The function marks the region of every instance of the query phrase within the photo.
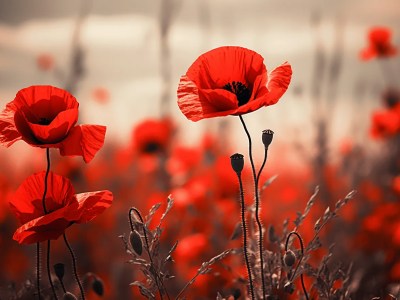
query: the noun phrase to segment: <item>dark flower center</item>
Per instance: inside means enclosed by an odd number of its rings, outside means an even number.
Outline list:
[[[241,106],[245,104],[249,101],[249,100],[251,96],[251,92],[249,88],[244,84],[240,82],[233,81],[232,83],[229,83],[223,86],[223,89],[227,90],[235,94],[237,98],[240,107]]]
[[[39,122],[38,123],[38,124],[43,125],[49,125],[51,122],[52,121],[46,118],[40,118]]]
[[[143,149],[143,152],[148,153],[153,153],[157,152],[161,150],[161,145],[159,143],[155,142],[150,142],[146,144]]]

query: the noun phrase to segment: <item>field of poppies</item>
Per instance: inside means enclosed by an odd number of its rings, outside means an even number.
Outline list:
[[[73,44],[69,78],[62,75],[56,58],[46,51],[35,57],[35,72],[65,79],[61,85],[33,83],[15,90],[13,98],[3,100],[0,115],[0,266],[0,299],[341,299],[400,299],[400,90],[398,31],[388,26],[372,26],[364,30],[363,42],[351,59],[374,71],[376,66],[382,71],[373,75],[384,84],[373,89],[360,79],[354,89],[354,101],[348,107],[354,116],[347,134],[336,134],[345,127],[333,123],[332,114],[338,107],[341,78],[346,61],[339,40],[330,54],[316,41],[309,99],[312,114],[309,119],[303,111],[296,111],[305,127],[292,128],[293,136],[280,138],[281,129],[273,127],[263,112],[271,113],[284,102],[303,97],[305,91],[292,80],[301,74],[285,56],[279,56],[280,64],[270,66],[263,52],[243,45],[223,45],[195,54],[190,64],[179,70],[181,77],[174,83],[166,65],[161,66],[164,86],[177,92],[172,96],[164,89],[158,104],[160,114],[143,118],[128,129],[129,134],[121,143],[110,134],[108,125],[92,123],[80,104],[79,83],[85,76],[85,55],[79,43]],[[98,86],[90,94],[98,105],[112,105],[113,97],[107,88]],[[361,99],[374,97],[375,109],[367,112]],[[161,57],[168,61],[168,49],[162,42],[168,35],[161,35]],[[198,125],[200,130],[193,134],[181,132]],[[168,30],[172,16],[167,14],[163,23]],[[289,112],[277,123],[286,123],[291,117]],[[344,123],[347,114],[344,110],[339,123]],[[83,20],[88,12],[83,10],[79,18]],[[178,111],[184,122],[171,111]],[[209,124],[206,130],[200,124]]]

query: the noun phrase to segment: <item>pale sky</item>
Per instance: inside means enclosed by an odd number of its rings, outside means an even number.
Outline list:
[[[217,121],[209,120],[193,123],[185,119],[176,105],[176,90],[180,77],[201,53],[221,45],[238,45],[252,49],[263,55],[268,71],[286,61],[292,64],[293,78],[288,91],[278,104],[247,116],[250,128],[256,132],[269,127],[280,133],[283,140],[304,134],[310,137],[312,103],[310,99],[317,35],[320,39],[328,65],[331,60],[338,21],[343,29],[343,45],[344,57],[338,85],[337,100],[331,115],[333,128],[341,132],[349,132],[355,110],[367,128],[370,109],[381,105],[377,99],[384,84],[377,61],[362,63],[358,60],[358,53],[366,44],[366,34],[369,28],[376,25],[392,27],[395,44],[400,40],[400,1],[396,0],[296,0],[247,0],[198,0],[173,0],[180,6],[174,15],[169,36],[171,59],[170,112],[183,127],[182,134],[190,143],[193,136],[205,128],[215,126]],[[82,24],[81,41],[85,54],[84,64],[86,73],[79,83],[75,95],[80,103],[80,113],[85,122],[108,125],[108,135],[120,141],[125,141],[134,124],[143,118],[158,116],[162,79],[160,69],[160,32],[159,28],[160,0],[138,1],[121,0],[117,1],[93,0],[89,15]],[[36,65],[38,54],[47,53],[53,56],[58,67],[64,72],[68,72],[71,52],[71,42],[81,1],[27,0],[0,1],[0,106],[11,100],[19,89],[34,84],[50,84],[62,87],[64,83],[56,78],[53,73],[39,71]],[[97,104],[91,97],[92,90],[100,86],[109,90],[111,97],[110,102],[104,105]],[[365,91],[367,100],[355,105],[354,89],[361,84]],[[388,63],[400,73],[399,58]],[[317,15],[320,19],[320,25],[316,30],[311,21]],[[239,122],[232,117],[233,127],[239,127]],[[320,83],[325,94],[326,81]]]

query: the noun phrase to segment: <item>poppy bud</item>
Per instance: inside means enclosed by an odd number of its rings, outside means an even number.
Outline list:
[[[272,141],[274,132],[272,130],[268,129],[267,130],[263,130],[262,135],[262,142],[267,150]]]
[[[136,230],[132,231],[131,230],[130,237],[130,243],[134,251],[139,255],[141,255],[143,250],[143,244],[141,238],[139,234]]]
[[[287,250],[283,258],[285,265],[289,267],[293,266],[296,260],[296,257],[293,251],[291,250]]]
[[[242,154],[236,153],[237,154],[233,154],[230,158],[231,158],[231,164],[232,168],[235,172],[239,174],[243,170],[244,164],[244,157]]]
[[[101,279],[100,279],[96,277],[95,278],[92,284],[92,288],[93,290],[97,295],[102,296],[104,293],[104,285]]]
[[[63,296],[63,300],[77,300],[77,297],[73,294],[69,292],[66,292]]]
[[[292,294],[293,293],[295,288],[294,287],[293,283],[290,281],[288,281],[284,286],[284,291],[290,294]]]
[[[62,263],[58,263],[53,266],[53,267],[56,275],[59,280],[61,281],[63,280],[64,272],[64,266],[66,266]]]

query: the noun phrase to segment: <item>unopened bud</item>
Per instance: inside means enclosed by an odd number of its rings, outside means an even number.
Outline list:
[[[131,230],[130,237],[130,243],[134,251],[139,255],[141,255],[143,250],[143,245],[142,240],[139,234],[136,230],[132,231]]]
[[[62,263],[58,263],[53,266],[53,267],[56,275],[59,280],[62,281],[64,276],[64,264]]]
[[[95,278],[92,284],[92,288],[95,293],[100,296],[102,296],[104,293],[104,285],[102,280],[96,277]]]
[[[244,157],[242,154],[236,153],[237,154],[233,154],[230,158],[231,158],[231,165],[233,170],[237,173],[241,173],[242,169],[243,171],[244,163]]]
[[[274,132],[272,130],[268,129],[267,130],[263,130],[262,135],[262,142],[267,150],[272,141]]]
[[[69,292],[66,292],[63,296],[63,300],[77,300],[77,297],[73,294]]]
[[[283,258],[285,265],[289,267],[293,266],[296,260],[296,257],[293,251],[291,250],[287,250]]]

